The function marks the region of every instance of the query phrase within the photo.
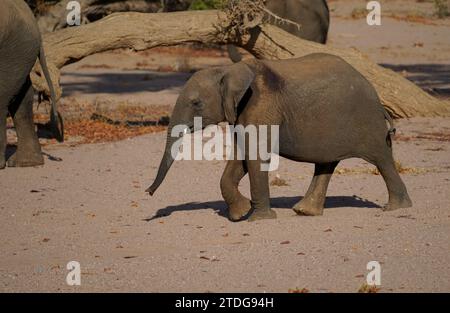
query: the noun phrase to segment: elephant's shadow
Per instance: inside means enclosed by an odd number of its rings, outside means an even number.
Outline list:
[[[188,211],[212,209],[219,215],[228,219],[227,206],[224,201],[210,201],[208,202],[194,202],[171,206],[159,209],[156,214],[151,217],[144,219],[146,221],[151,221],[162,217],[166,217],[177,211]],[[381,208],[378,204],[358,197],[354,195],[352,196],[331,196],[326,198],[325,209],[343,207],[366,208]],[[301,197],[278,197],[274,198],[271,198],[271,204],[272,208],[290,209],[303,198]]]
[[[12,144],[7,144],[5,154],[6,160],[7,160],[15,154],[17,150],[17,146]],[[59,162],[63,160],[60,158],[50,154],[42,151],[42,155],[48,159],[48,160],[53,161]]]

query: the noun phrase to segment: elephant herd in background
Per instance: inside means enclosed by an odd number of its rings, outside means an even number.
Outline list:
[[[300,215],[322,215],[328,183],[335,168],[339,161],[351,157],[362,158],[376,165],[385,180],[389,194],[389,202],[385,209],[395,209],[412,205],[405,187],[395,167],[392,152],[390,135],[393,128],[387,130],[385,120],[393,122],[382,106],[373,86],[359,73],[340,58],[325,54],[314,54],[301,58],[284,61],[267,61],[251,60],[239,62],[240,56],[230,47],[230,55],[237,63],[231,66],[208,69],[195,73],[187,83],[177,101],[170,123],[166,148],[154,183],[148,190],[152,195],[162,182],[172,164],[170,130],[177,122],[191,126],[194,116],[202,116],[206,126],[224,121],[234,124],[247,125],[280,125],[280,155],[292,160],[315,163],[314,177],[304,199],[293,208]],[[8,112],[13,119],[18,137],[18,147],[16,152],[8,161],[9,166],[36,166],[44,163],[38,139],[34,129],[32,106],[34,94],[29,74],[38,58],[50,89],[52,107],[50,125],[57,140],[63,140],[62,120],[57,112],[53,87],[47,68],[40,34],[32,12],[23,0],[1,0],[0,5],[0,170],[6,166],[5,154],[6,144],[6,119]],[[229,207],[230,220],[239,220],[247,215],[252,220],[276,217],[275,212],[270,209],[268,175],[258,169],[262,160],[250,160],[246,157],[243,161],[229,161],[221,180],[222,194]],[[321,43],[326,43],[329,25],[329,10],[325,0],[269,0],[265,3],[270,11],[281,17],[300,24],[301,28],[284,22],[278,26],[299,37]],[[241,195],[238,189],[239,181],[248,173],[250,178],[251,200]]]

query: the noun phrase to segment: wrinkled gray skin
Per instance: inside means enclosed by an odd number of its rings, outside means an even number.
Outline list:
[[[0,7],[0,169],[5,168],[6,132],[6,120],[8,112],[12,116],[18,137],[18,147],[16,152],[8,161],[8,166],[14,167],[18,166],[23,167],[40,165],[44,162],[39,142],[34,128],[32,107],[34,92],[29,75],[38,57],[42,66],[44,75],[50,87],[52,101],[51,128],[58,140],[62,141],[62,125],[55,107],[55,95],[49,75],[41,42],[41,36],[32,12],[25,2],[21,0],[0,0]]]
[[[315,173],[310,186],[304,197],[293,209],[300,215],[322,215],[328,183],[335,168],[340,160],[355,157],[361,158],[377,166],[387,186],[389,198],[385,211],[412,206],[405,186],[396,170],[392,153],[390,134],[393,129],[392,120],[381,104],[374,88],[363,76],[341,58],[326,54],[311,54],[301,58],[278,61],[265,61],[251,60],[237,63],[231,66],[202,70],[193,75],[179,96],[171,118],[166,149],[154,183],[147,191],[152,195],[163,180],[173,161],[170,151],[175,138],[169,137],[173,125],[187,125],[192,128],[195,115],[203,117],[203,127],[224,121],[240,125],[280,125],[279,143],[280,155],[295,161],[315,163]],[[250,220],[276,217],[275,211],[270,209],[268,172],[260,171],[261,160],[250,160],[247,155],[244,161],[234,160],[228,161],[220,183],[223,197],[229,207],[229,219],[240,220],[252,210]],[[238,189],[239,182],[248,172],[250,180],[251,201],[243,196]],[[391,129],[387,129],[386,120],[390,123]]]
[[[287,19],[301,25],[300,29],[295,25],[287,23],[278,23],[275,25],[290,33],[303,39],[319,43],[326,44],[329,26],[329,10],[326,0],[266,0],[266,7],[272,12],[280,17]],[[235,46],[229,45],[228,50],[230,57],[234,62],[238,62],[242,60],[242,57]],[[274,24],[272,17],[269,21]]]

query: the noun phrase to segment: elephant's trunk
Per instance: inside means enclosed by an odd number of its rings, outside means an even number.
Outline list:
[[[146,191],[151,195],[156,191],[163,181],[167,173],[174,161],[174,157],[173,157],[171,152],[172,146],[175,141],[180,138],[175,138],[171,136],[172,131],[172,127],[170,125],[167,132],[167,139],[164,154],[159,166],[158,172],[156,177],[153,183]]]

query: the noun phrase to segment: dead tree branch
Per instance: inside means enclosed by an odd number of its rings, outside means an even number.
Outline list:
[[[130,48],[136,50],[143,50],[161,46],[169,46],[195,42],[207,44],[233,44],[243,47],[259,59],[282,59],[303,56],[312,53],[329,53],[342,57],[364,75],[375,87],[384,105],[394,117],[433,116],[450,116],[450,103],[439,100],[426,93],[403,77],[370,61],[367,57],[355,49],[340,49],[303,40],[288,33],[275,26],[264,24],[255,27],[252,22],[259,21],[259,16],[238,22],[228,19],[229,12],[209,11],[191,11],[189,12],[163,13],[115,13],[93,23],[73,28],[65,29],[44,35],[44,43],[51,73],[55,82],[59,81],[59,69],[65,65],[75,62],[89,55],[119,48]],[[33,84],[39,90],[46,90],[46,84],[36,73],[33,77]],[[241,27],[236,29],[237,22]]]

